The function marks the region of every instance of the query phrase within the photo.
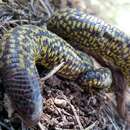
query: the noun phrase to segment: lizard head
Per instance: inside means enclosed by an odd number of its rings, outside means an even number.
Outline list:
[[[41,117],[42,111],[42,103],[43,99],[41,95],[40,88],[40,84],[39,79],[37,74],[36,74],[32,76],[27,72],[29,71],[23,70],[18,70],[17,72],[10,74],[6,74],[9,75],[5,77],[4,80],[5,90],[11,102],[11,105],[14,110],[23,122],[26,127],[31,127],[37,124],[39,121]]]

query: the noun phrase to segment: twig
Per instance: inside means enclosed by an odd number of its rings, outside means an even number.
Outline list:
[[[52,8],[50,3],[49,0],[44,0],[46,4],[46,7],[47,5],[49,12],[50,10],[51,17],[54,11]]]
[[[95,121],[95,122],[86,128],[84,129],[86,130],[90,130],[96,125],[97,121]]]
[[[9,21],[5,21],[0,24],[0,27],[6,24],[14,24],[18,25],[17,22],[22,22],[20,21],[24,22],[28,22],[28,20],[11,20]]]
[[[48,17],[49,19],[51,16],[52,15],[50,9],[49,11],[49,7],[47,7],[47,5],[45,1],[41,0],[39,0],[39,1],[45,9],[47,11]]]
[[[113,104],[114,108],[116,106],[116,102],[113,95],[111,94],[113,93],[105,93],[105,95],[109,101]]]
[[[64,62],[61,63],[57,66],[54,67],[53,70],[50,71],[45,77],[41,78],[41,82],[43,82],[55,74],[64,64]]]
[[[84,129],[80,121],[79,117],[76,112],[76,110],[72,104],[70,103],[66,97],[64,97],[64,98],[71,107],[72,110],[74,114],[76,119],[79,126],[80,130],[84,130]]]
[[[117,125],[119,124],[117,122],[115,118],[115,113],[117,116],[118,114],[115,110],[113,114],[112,106],[108,106],[110,107],[106,107],[106,109],[103,109],[103,112],[107,118],[107,120],[111,122],[111,123],[114,128],[114,130],[120,130],[120,129],[121,128],[121,130],[124,130],[124,129]],[[122,127],[125,127],[123,123]],[[114,118],[112,118],[113,116]]]
[[[34,14],[36,15],[36,9],[34,7],[34,0],[31,0],[30,3],[30,5]]]
[[[119,127],[115,125],[115,123],[114,122],[108,114],[106,114],[109,120],[112,124],[115,129],[115,130],[119,130]]]
[[[40,129],[41,130],[45,130],[45,127],[39,122],[38,121],[38,125]]]
[[[7,130],[11,130],[8,126],[0,121],[0,125],[7,129]]]
[[[7,32],[9,31],[4,27],[5,26],[0,25],[0,30],[1,28]]]

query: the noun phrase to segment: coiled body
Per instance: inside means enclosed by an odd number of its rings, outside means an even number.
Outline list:
[[[78,81],[84,85],[97,86],[110,86],[112,80],[111,76],[111,72],[106,68],[95,69],[91,58],[87,55],[81,52],[76,50],[65,41],[56,35],[50,32],[45,28],[40,28],[36,26],[30,25],[25,25],[23,26],[19,26],[11,30],[6,34],[3,37],[1,41],[0,64],[0,70],[5,88],[7,94],[11,101],[13,107],[23,121],[24,121],[25,125],[29,127],[35,125],[40,119],[42,112],[42,98],[40,90],[40,86],[39,75],[36,68],[36,62],[40,63],[49,69],[51,69],[55,66],[61,64],[59,63],[65,62],[61,69],[56,73],[63,77],[71,80],[75,80],[79,79]]]
[[[48,22],[48,29],[54,32],[65,39],[66,40],[73,46],[75,46],[79,49],[86,51],[86,52],[91,54],[96,57],[94,58],[101,60],[102,63],[102,61],[109,66],[110,66],[114,73],[113,76],[116,72],[116,85],[115,94],[116,92],[118,102],[117,105],[119,109],[121,115],[125,118],[127,118],[125,113],[126,109],[125,100],[125,93],[127,85],[127,84],[124,83],[127,82],[130,87],[130,37],[129,37],[123,32],[118,29],[117,28],[105,23],[104,21],[98,18],[88,14],[76,9],[64,9],[66,10],[59,11],[52,16]],[[124,82],[123,84],[121,83]]]
[[[108,24],[107,24],[102,20],[98,18],[91,15],[86,14],[83,12],[79,10],[73,9],[68,9],[66,10],[60,11],[58,12],[53,16],[50,19],[48,23],[48,29],[54,32],[65,39],[70,42],[72,46],[75,46],[80,49],[85,48],[93,53],[95,53],[104,59],[106,59],[110,62],[116,67],[114,68],[120,68],[125,76],[129,81],[130,77],[130,39],[125,33],[114,27]]]

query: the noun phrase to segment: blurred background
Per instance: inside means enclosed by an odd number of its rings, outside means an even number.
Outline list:
[[[115,25],[125,32],[129,34],[130,34],[130,26],[129,28],[130,20],[130,0],[0,0],[0,18],[6,11],[6,17],[9,12],[10,14],[9,16],[13,15],[12,17],[8,17],[8,19],[7,20],[5,16],[4,19],[6,22],[12,19],[17,19],[16,23],[17,22],[18,24],[18,19],[22,19],[21,23],[22,22],[24,22],[28,23],[28,21],[25,21],[30,19],[35,21],[36,19],[39,20],[42,18],[44,18],[43,16],[43,12],[46,12],[46,9],[44,8],[44,4],[48,5],[48,3],[52,5],[51,6],[50,8],[52,12],[57,9],[61,9],[67,7],[75,7],[84,10],[89,13],[97,16],[104,19],[107,22]],[[3,4],[6,5],[7,6],[5,10],[5,6],[3,8]],[[0,21],[1,22],[3,23],[3,19],[0,19]],[[35,24],[36,24],[36,22],[32,23]],[[15,23],[14,20],[13,23]],[[1,28],[1,23],[0,26]],[[8,8],[8,12],[7,10]],[[12,11],[12,15],[11,13]]]
[[[86,11],[87,12],[95,15],[101,18],[102,18],[109,23],[113,24],[117,26],[122,30],[129,34],[130,34],[130,25],[129,27],[130,21],[130,0],[68,0],[72,5],[72,7],[82,8],[81,9]],[[53,0],[53,2],[61,3],[61,8],[64,8],[65,4],[65,0]]]

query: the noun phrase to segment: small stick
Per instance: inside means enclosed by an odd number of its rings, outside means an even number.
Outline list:
[[[10,130],[10,129],[7,125],[0,121],[0,126],[2,126],[8,130]]]
[[[46,2],[42,0],[39,0],[39,1],[45,9],[47,11],[48,17],[49,19],[52,15],[48,7],[47,6]]]
[[[86,130],[90,130],[96,125],[97,121],[95,121],[95,122],[86,128],[84,129]]]
[[[54,67],[45,77],[41,78],[41,82],[43,82],[52,76],[63,66],[65,62],[60,63],[59,65]]]
[[[64,97],[67,102],[71,107],[72,110],[74,114],[76,119],[79,126],[80,130],[84,130],[84,129],[80,121],[79,117],[76,112],[76,110],[72,104],[70,103],[66,97]]]
[[[109,120],[112,124],[115,129],[116,130],[118,130],[120,128],[116,126],[114,122],[108,114],[106,114]]]
[[[39,125],[40,130],[45,130],[45,127],[40,123],[42,122],[38,122],[38,127]]]

